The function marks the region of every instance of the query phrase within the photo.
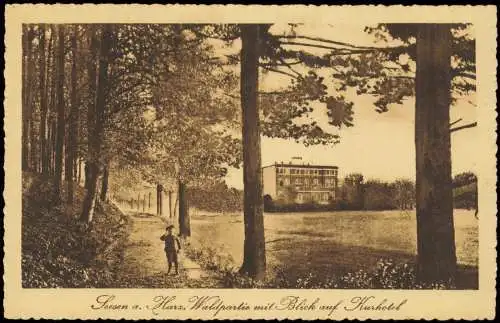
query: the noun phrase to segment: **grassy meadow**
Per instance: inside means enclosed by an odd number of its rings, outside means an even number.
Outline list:
[[[269,268],[286,267],[289,275],[300,277],[312,273],[317,276],[339,275],[361,269],[372,270],[380,259],[388,259],[398,262],[411,261],[415,259],[416,251],[416,225],[415,212],[391,211],[339,211],[337,212],[291,213],[265,213],[265,226],[267,262]],[[192,215],[192,237],[201,243],[215,248],[231,257],[239,265],[243,258],[243,214],[207,214],[200,211]],[[474,216],[473,211],[455,210],[455,224],[457,256],[461,269],[468,276],[475,275],[475,268],[478,264],[478,221]]]

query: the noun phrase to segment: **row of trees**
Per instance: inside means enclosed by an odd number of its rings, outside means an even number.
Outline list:
[[[116,153],[124,147],[138,147],[141,131],[133,131],[141,126],[140,121],[133,124],[124,121],[128,112],[140,116],[142,111],[135,108],[138,102],[133,99],[138,99],[141,92],[139,80],[132,81],[126,78],[121,70],[129,67],[123,54],[128,48],[125,41],[112,25],[23,25],[23,122],[22,167],[24,171],[39,172],[55,181],[55,195],[58,200],[73,204],[74,186],[82,177],[82,162],[85,161],[85,184],[86,192],[80,217],[84,221],[91,221],[96,199],[96,195],[99,178],[102,177],[101,199],[105,199],[107,192],[107,181],[111,161],[115,157],[120,158],[124,155]],[[114,140],[114,132],[121,132],[120,141]],[[66,183],[65,197],[62,188],[63,176]]]
[[[378,180],[369,180],[365,181],[362,174],[355,173],[347,175],[343,184],[340,188],[339,205],[337,206],[341,209],[389,210],[394,209],[406,210],[414,208],[416,202],[415,185],[413,181],[406,179],[400,179],[393,182],[385,182]],[[465,172],[455,175],[452,181],[453,191],[453,204],[455,208],[477,209],[477,177],[471,172]]]
[[[390,210],[395,209],[406,210],[413,209],[415,204],[415,185],[411,180],[405,179],[400,179],[391,183],[378,180],[368,180],[365,182],[362,174],[355,173],[347,175],[342,186],[340,187],[339,206],[341,209],[368,210]]]
[[[342,185],[338,188],[337,197],[327,205],[305,205],[299,210],[314,210],[314,207],[331,210],[413,210],[416,202],[415,189],[415,183],[408,179],[399,179],[392,182],[387,182],[375,179],[365,180],[362,174],[358,173],[347,174]],[[230,212],[241,211],[243,207],[242,191],[228,187],[223,181],[210,186],[188,188],[188,194],[191,206],[201,210],[217,212]],[[477,178],[473,172],[462,172],[453,177],[453,194],[454,208],[477,209]],[[285,201],[295,200],[297,192],[288,192],[293,196],[285,197]],[[277,210],[275,203],[270,199],[269,210]],[[264,205],[266,208],[266,196],[264,196]]]
[[[86,88],[91,86],[88,78],[82,77],[86,62],[82,48],[87,46],[87,39],[80,37],[84,30],[74,25],[66,28],[43,24],[41,25],[23,25],[22,71],[23,75],[22,98],[23,107],[22,122],[22,170],[39,172],[46,176],[51,176],[55,182],[56,198],[62,198],[61,193],[63,174],[67,184],[67,201],[72,204],[73,198],[73,182],[81,180],[82,160],[88,156],[88,149],[84,146],[87,142],[79,139],[80,135],[88,132],[94,125],[86,119],[83,110],[87,110],[92,101]]]
[[[274,201],[269,195],[264,196],[264,203],[266,210],[273,211],[308,211],[321,210],[325,211],[344,210],[392,210],[397,209],[404,210],[413,209],[415,202],[415,185],[411,180],[405,179],[399,179],[391,183],[378,180],[369,180],[365,182],[362,174],[358,173],[353,173],[346,176],[341,186],[336,189],[335,196],[330,199],[328,204],[322,204],[312,201],[299,204],[296,203],[298,192],[295,188],[291,186],[286,188],[281,196]]]
[[[187,192],[191,206],[200,210],[215,212],[238,212],[242,210],[243,204],[243,191],[233,188],[228,187],[225,182],[220,182],[213,185],[205,187],[192,187],[188,188]]]
[[[154,184],[161,183],[179,191],[180,217],[186,213],[185,186],[189,181],[194,185],[226,175],[224,165],[237,165],[241,159],[239,140],[231,138],[226,130],[215,129],[214,125],[232,124],[238,116],[234,97],[216,97],[215,93],[237,86],[235,79],[210,58],[212,50],[204,41],[186,34],[184,29],[174,25],[23,25],[23,136],[22,151],[24,171],[40,172],[55,182],[57,200],[73,203],[74,183],[85,177],[85,194],[80,219],[90,223],[97,200],[96,192],[100,191],[100,199],[106,199],[110,172],[136,167],[141,170],[142,178]],[[85,161],[85,176],[80,173]],[[66,189],[62,190],[63,177],[66,182]]]
[[[478,212],[478,188],[477,177],[474,173],[470,172],[465,172],[456,175],[453,179],[453,188],[454,208],[475,209],[475,214],[477,218]]]

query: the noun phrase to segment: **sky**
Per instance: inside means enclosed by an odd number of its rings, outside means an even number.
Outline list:
[[[388,112],[381,114],[375,111],[374,97],[369,95],[358,95],[353,91],[348,91],[346,98],[354,103],[354,127],[338,129],[328,125],[325,106],[317,104],[311,117],[323,128],[340,135],[340,143],[328,146],[313,146],[307,147],[292,140],[261,138],[262,162],[263,166],[279,162],[289,162],[294,157],[300,157],[306,163],[338,166],[340,178],[350,173],[359,172],[367,179],[378,179],[390,181],[400,178],[415,179],[415,169],[414,124],[415,102],[413,97],[398,105],[392,105]],[[348,25],[334,26],[333,25],[300,26],[296,29],[298,34],[326,38],[332,40],[367,46],[388,46],[374,42],[374,37],[364,32],[364,25]],[[465,171],[475,171],[475,157],[479,152],[476,148],[477,128],[472,128],[452,133],[452,170],[453,174]],[[462,124],[476,121],[476,108],[469,101],[474,102],[475,95],[458,101],[450,111],[450,120],[463,119]],[[279,74],[269,73],[260,77],[260,88],[264,91],[286,86],[290,79]],[[242,170],[230,168],[225,180],[229,186],[243,189],[243,179]],[[271,30],[274,34],[283,32],[288,27],[275,25]],[[237,50],[240,44],[236,42],[231,50]],[[399,45],[396,41],[388,45]]]

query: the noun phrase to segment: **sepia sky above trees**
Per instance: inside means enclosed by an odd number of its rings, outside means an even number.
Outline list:
[[[415,174],[414,127],[414,98],[407,99],[400,105],[391,105],[389,111],[382,114],[376,112],[374,104],[376,98],[370,95],[357,95],[354,89],[347,91],[346,98],[354,103],[354,127],[338,129],[328,124],[325,104],[313,104],[314,112],[309,116],[315,119],[323,129],[340,134],[340,143],[333,145],[319,145],[306,147],[292,140],[288,140],[262,137],[262,164],[266,165],[281,161],[288,162],[293,156],[302,156],[303,162],[338,165],[340,169],[340,176],[354,172],[363,173],[366,178],[375,178],[385,180],[392,180],[403,177],[414,178]],[[297,34],[344,42],[358,46],[385,47],[389,43],[377,42],[374,36],[364,31],[366,24],[332,25],[325,24],[311,25],[296,26]],[[474,155],[477,155],[475,142],[477,127],[452,133],[452,162],[453,174],[475,169]],[[464,124],[476,121],[477,110],[475,106],[475,94],[458,99],[450,113],[450,120],[462,119]],[[290,82],[290,76],[274,73],[260,73],[260,91],[274,91],[287,86]],[[230,168],[226,180],[228,185],[242,189],[243,183],[241,169]],[[228,48],[214,41],[215,46],[219,45],[217,52],[222,56],[237,53],[241,45],[238,40]],[[270,30],[273,35],[291,31],[288,25],[273,25]],[[308,48],[309,52],[320,54],[327,53],[327,49]],[[329,71],[322,69],[317,73],[327,80]],[[298,65],[292,67],[298,72],[305,73],[307,69]],[[397,41],[391,41],[388,46],[397,46],[401,44]],[[332,91],[331,82],[327,82],[330,92]]]

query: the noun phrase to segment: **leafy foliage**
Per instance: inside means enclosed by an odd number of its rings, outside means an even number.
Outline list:
[[[199,263],[205,269],[217,273],[224,288],[275,288],[298,289],[452,289],[456,287],[448,282],[438,282],[431,284],[422,283],[417,280],[415,263],[398,263],[390,259],[380,259],[373,270],[360,270],[337,275],[331,273],[329,277],[319,277],[312,273],[299,277],[291,278],[286,267],[277,267],[263,280],[258,281],[238,272],[233,259],[222,250],[193,242],[187,246],[187,256]]]
[[[218,182],[213,185],[200,187],[194,187],[188,188],[187,194],[191,206],[200,210],[216,212],[230,212],[241,211],[243,208],[243,192],[234,188],[230,188],[223,182]]]
[[[24,288],[75,288],[79,287],[92,288],[110,286],[116,278],[116,268],[121,262],[121,253],[128,226],[127,219],[113,206],[103,203],[96,213],[92,226],[87,226],[76,221],[79,212],[79,208],[56,203],[59,201],[46,198],[53,196],[54,186],[38,175],[23,173],[23,214],[22,259],[22,283]],[[75,196],[78,204],[83,198],[82,190],[78,189]],[[43,196],[40,192],[47,192]]]
[[[223,94],[232,92],[236,87],[236,80],[231,73],[221,70],[218,63],[210,59],[214,48],[195,36],[199,31],[197,26],[179,25],[172,31],[176,41],[170,45],[170,55],[159,63],[166,68],[158,73],[159,82],[151,89],[153,98],[152,143],[146,150],[152,159],[152,167],[149,177],[158,181],[161,176],[174,177],[192,185],[196,185],[222,177],[227,174],[227,166],[239,166],[241,159],[241,143],[228,129],[232,128],[238,115],[235,99]]]
[[[474,173],[470,172],[463,172],[455,176],[453,180],[453,188],[454,207],[459,208],[470,209],[478,207],[478,190],[477,177]]]
[[[364,29],[369,33],[375,35],[380,41],[385,43],[398,40],[405,44],[396,50],[384,51],[366,55],[362,59],[359,55],[359,64],[366,65],[362,69],[356,68],[356,64],[349,62],[350,68],[348,72],[333,76],[347,77],[349,84],[354,84],[353,79],[358,79],[358,93],[366,93],[379,96],[376,104],[378,112],[387,112],[389,104],[401,104],[404,99],[414,95],[414,80],[416,53],[416,41],[417,24],[382,24],[375,27],[368,27]],[[453,36],[453,54],[452,58],[453,76],[452,85],[453,93],[452,97],[453,101],[474,92],[476,88],[475,81],[475,42],[471,25],[463,24],[449,25]],[[366,79],[370,76],[363,71],[371,66],[377,66],[377,86],[371,84],[372,80]],[[348,60],[353,60],[352,56]]]

